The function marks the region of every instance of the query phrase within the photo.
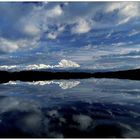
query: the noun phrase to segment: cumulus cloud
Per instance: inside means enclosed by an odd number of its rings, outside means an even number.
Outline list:
[[[58,34],[55,32],[52,32],[48,33],[48,39],[54,39],[52,40],[56,39]]]
[[[32,36],[37,35],[41,32],[40,31],[39,27],[35,26],[32,22],[31,24],[25,24],[24,29],[23,27],[23,31],[27,34]]]
[[[132,17],[139,16],[139,3],[137,2],[126,2],[125,2],[123,7],[122,5],[120,12],[122,15]]]
[[[4,53],[11,53],[20,49],[26,49],[30,46],[32,48],[36,47],[38,45],[37,38],[36,38],[32,40],[33,39],[29,40],[31,39],[27,40],[27,39],[11,40],[9,38],[9,40],[5,38],[2,38],[1,36],[0,41],[0,51]]]
[[[73,67],[79,67],[80,65],[63,60],[59,64],[53,65],[47,65],[46,63],[50,64],[50,62],[54,61],[58,56],[59,60],[64,58],[76,61],[84,66],[89,66],[93,67],[93,59],[94,61],[94,67],[98,63],[106,61],[102,59],[103,55],[111,55],[110,52],[115,52],[112,50],[116,47],[122,47],[132,42],[131,44],[137,43],[139,42],[138,37],[136,39],[135,35],[139,35],[138,28],[139,30],[139,12],[140,6],[139,2],[102,2],[100,3],[96,2],[66,3],[58,2],[54,3],[48,2],[47,3],[43,2],[44,3],[1,3],[0,6],[0,53],[11,53],[5,55],[9,56],[7,57],[0,59],[2,64],[0,68],[13,70],[14,69],[39,69]],[[10,58],[10,56],[17,54],[25,49],[30,51],[23,51],[24,55],[30,57],[35,57],[34,54],[43,53],[36,59],[40,59],[35,62],[26,62],[27,57],[23,60],[19,60],[20,56],[16,59]],[[85,50],[81,50],[82,46],[86,46],[86,44],[93,44],[93,48],[89,46]],[[18,65],[21,61],[29,64],[25,66]],[[54,54],[61,52],[61,50],[65,54],[60,54],[56,57]],[[47,55],[51,56],[51,59],[41,59],[46,57]],[[133,27],[136,31],[131,32]],[[122,52],[117,51],[118,54]],[[40,48],[34,48],[38,46]],[[100,63],[98,66],[102,66]],[[131,20],[131,25],[129,24]],[[74,40],[73,42],[69,40]],[[113,44],[113,49],[111,48]],[[8,64],[10,66],[5,66]],[[8,61],[9,57],[10,61]],[[47,62],[43,61],[47,60]],[[29,60],[32,61],[33,59]]]
[[[140,4],[137,2],[112,2],[108,4],[105,10],[107,12],[111,12],[116,11],[118,14],[118,24],[122,24],[126,23],[130,20],[135,17],[139,17],[139,11],[140,13],[139,7],[140,9]]]
[[[33,11],[35,5],[30,3],[30,4],[17,3],[13,3],[7,2],[9,3],[1,3],[0,6],[0,18],[1,22],[0,29],[0,51],[5,53],[9,53],[14,52],[18,50],[22,50],[23,48],[30,49],[36,47],[37,45],[38,36],[34,36],[37,35],[38,35],[40,31],[39,28],[37,28],[33,21],[29,24],[28,20],[27,15],[31,15],[29,13]],[[30,36],[33,36],[33,38],[28,37]],[[3,13],[5,14],[2,14]],[[26,20],[23,20],[24,19]]]
[[[81,34],[89,32],[92,28],[92,23],[88,21],[87,21],[84,19],[79,19],[77,24],[75,24],[77,25],[72,28],[72,33],[77,34]]]
[[[47,16],[50,17],[55,17],[59,16],[63,14],[63,11],[61,7],[59,6],[61,5],[56,5],[55,7],[48,11]]]
[[[42,36],[44,32],[48,31],[47,34],[47,38],[53,40],[57,38],[64,30],[64,27],[60,26],[62,25],[67,25],[71,27],[70,32],[74,34],[82,34],[87,33],[93,29],[100,28],[101,28],[108,25],[108,26],[112,26],[116,25],[112,25],[112,21],[116,21],[116,24],[121,24],[127,22],[132,18],[139,16],[139,7],[140,7],[138,2],[118,2],[100,3],[96,3],[92,2],[94,3],[67,3],[69,4],[61,3],[44,3],[40,6],[33,4],[25,4],[27,5],[22,4],[16,4],[8,3],[7,5],[8,7],[12,6],[9,11],[11,11],[12,15],[8,12],[7,8],[3,8],[3,10],[6,14],[5,15],[0,17],[8,20],[9,19],[8,23],[13,23],[10,27],[12,32],[14,31],[14,37],[16,34],[16,38],[27,38],[30,36],[34,37],[35,36],[41,37]],[[6,34],[5,36],[9,37],[13,36],[10,31],[10,35],[7,34],[6,33],[6,28],[2,26],[1,25],[2,31],[1,29],[2,34]],[[20,8],[17,8],[17,5],[18,5],[24,9],[26,14],[23,13]],[[59,26],[57,29],[53,28],[50,27],[55,26]],[[86,9],[82,13],[83,8]],[[116,14],[110,14],[112,13],[118,13]],[[15,50],[16,51],[13,46],[13,51]],[[2,9],[0,5],[0,10]],[[16,24],[13,22],[16,21]],[[14,24],[16,27],[15,29]],[[75,13],[76,10],[76,15]],[[11,16],[14,15],[16,16]]]

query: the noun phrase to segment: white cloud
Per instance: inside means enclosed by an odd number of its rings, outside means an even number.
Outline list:
[[[139,16],[139,3],[135,2],[125,2],[124,6],[122,7],[121,12],[122,15],[132,17]]]
[[[52,39],[53,40],[57,38],[58,34],[55,32],[50,32],[49,34],[48,32],[48,37],[47,35],[48,39]]]
[[[53,32],[49,32],[47,36],[49,40],[50,39],[55,40],[58,36],[59,35],[65,30],[65,26],[60,26],[60,28],[59,26],[57,30]]]
[[[6,18],[8,21],[9,19],[10,27],[6,26],[7,28],[8,29],[3,28],[3,25],[1,30],[0,43],[0,52],[9,53],[16,52],[14,51],[25,49],[31,49],[38,46],[38,40],[39,38],[38,33],[39,35],[40,30],[41,29],[37,28],[36,23],[34,25],[34,20],[33,22],[31,17],[30,21],[28,15],[30,15],[30,11],[31,13],[33,10],[33,4],[30,8],[32,9],[27,8],[27,6],[20,4],[14,4],[8,3],[3,6],[6,6],[2,9],[5,11],[4,18]],[[27,35],[35,36],[33,35],[37,35],[36,37],[31,38]],[[2,6],[0,3],[0,8],[1,10]],[[5,35],[3,37],[3,34],[7,34]],[[12,13],[12,14],[10,13],[11,11]],[[8,9],[7,7],[8,5]],[[21,10],[22,8],[22,12]],[[29,14],[27,14],[28,12]],[[15,27],[16,25],[16,29]],[[1,17],[2,19],[2,16]]]
[[[107,12],[111,12],[115,10],[119,10],[122,4],[118,2],[110,2],[112,3],[108,3],[105,8],[106,13]]]
[[[139,16],[139,6],[140,6],[138,2],[112,2],[108,4],[105,10],[107,12],[113,12],[114,10],[118,10],[119,14],[121,15],[128,16],[126,17],[131,16],[129,17]]]
[[[140,33],[140,30],[135,30],[135,29],[131,31],[128,35],[128,36],[132,36],[136,35]]]
[[[124,18],[118,21],[118,25],[127,23],[127,21],[128,23],[131,18],[129,17],[125,17],[127,18]]]
[[[67,6],[70,4],[67,2],[65,2],[64,5]]]
[[[2,38],[1,36],[0,41],[0,51],[6,53],[11,53],[18,50],[19,49],[26,49],[30,46],[32,48],[36,47],[38,44],[37,40],[39,39],[37,38],[27,40],[29,39],[22,39],[16,40],[12,41],[14,40],[9,40],[5,38]]]
[[[63,32],[65,30],[65,26],[61,26],[58,28],[58,32]]]
[[[32,36],[37,35],[41,32],[40,31],[39,27],[36,26],[32,23],[28,23],[30,24],[25,24],[24,29],[23,27],[23,31],[27,34]]]
[[[139,17],[140,8],[140,4],[137,2],[112,2],[108,4],[105,9],[106,12],[112,12],[116,10],[118,13],[118,24],[122,24],[126,23],[130,20],[135,17]]]
[[[47,16],[50,17],[55,17],[59,16],[63,14],[63,11],[61,7],[59,6],[61,5],[56,5],[56,6],[47,12]]]
[[[3,52],[12,52],[18,49],[19,47],[17,43],[13,41],[8,40],[3,38],[0,38],[0,50]]]
[[[92,28],[92,23],[88,21],[87,21],[84,19],[80,19],[82,18],[78,19],[78,21],[77,25],[72,28],[72,33],[77,34],[81,34],[89,32]]]
[[[31,49],[35,46],[31,44],[37,35],[38,39],[41,38],[44,32],[45,34],[46,32],[45,37],[51,40],[53,40],[57,39],[66,28],[68,29],[67,35],[69,31],[70,32],[74,34],[80,34],[89,33],[92,29],[103,28],[117,25],[126,23],[132,19],[139,16],[139,11],[140,7],[138,2],[110,2],[106,3],[78,3],[80,4],[74,3],[63,3],[63,6],[57,3],[49,3],[45,3],[40,6],[33,6],[29,11],[27,7],[26,10],[26,14],[20,14],[20,8],[17,7],[18,15],[14,14],[10,15],[7,9],[3,10],[6,11],[6,15],[7,19],[18,19],[14,25],[18,28],[17,29],[16,31],[21,32],[25,35],[18,36],[20,37],[16,39],[21,41],[11,41],[11,40],[5,37],[0,37],[2,38],[1,43],[0,50],[4,52],[14,52],[24,47],[22,46],[31,46],[27,48]],[[117,13],[117,16],[111,16],[114,15],[109,13],[111,13]],[[32,35],[33,40],[28,40],[30,35],[31,37]],[[95,19],[96,15],[98,19],[96,22]],[[107,37],[108,37],[112,36],[109,33]],[[14,13],[16,13],[16,9],[12,11],[14,11]],[[113,20],[111,19],[115,19],[115,21]],[[68,28],[66,27],[70,27],[70,29]]]

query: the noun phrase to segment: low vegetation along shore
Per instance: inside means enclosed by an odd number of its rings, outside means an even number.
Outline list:
[[[110,78],[127,79],[136,80],[140,80],[140,69],[136,69],[132,70],[119,71],[109,72],[98,72],[94,73],[80,72],[56,72],[38,71],[26,71],[14,72],[0,71],[0,82],[3,83],[10,81],[14,81],[18,80],[23,81],[31,81],[46,80],[50,80],[57,79],[57,80],[64,79],[76,79],[93,78]]]

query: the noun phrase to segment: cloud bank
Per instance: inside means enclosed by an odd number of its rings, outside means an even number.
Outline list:
[[[125,65],[127,68],[138,67],[140,61],[134,62],[134,56],[128,57],[124,56],[120,58],[119,55],[123,53],[125,54],[128,52],[125,50],[130,48],[134,51],[137,51],[138,47],[140,34],[140,29],[139,25],[140,19],[139,12],[140,14],[140,2],[70,2],[54,2],[56,3],[48,2],[32,2],[28,3],[24,2],[18,3],[2,2],[0,5],[0,57],[1,69],[36,69],[53,68],[82,67],[98,69],[99,68],[121,68]],[[111,55],[111,53],[115,54],[116,50],[118,57]],[[58,64],[57,65],[58,60],[63,60]],[[72,60],[72,63],[69,61],[64,60]],[[23,63],[23,66],[19,65]],[[133,63],[128,63],[131,61]],[[136,57],[138,58],[138,54]]]
[[[50,65],[42,64],[38,64],[24,65],[26,66],[22,65],[11,65],[7,66],[9,65],[4,65],[0,66],[0,70],[11,70],[15,71],[26,70],[35,70],[46,69],[61,68],[77,68],[81,66],[77,63],[69,60],[62,59],[58,64],[59,65]]]
[[[111,27],[115,27],[121,24],[126,24],[133,20],[133,22],[139,20],[140,4],[139,2],[108,2],[96,3],[94,2],[90,3],[86,2],[80,3],[53,3],[49,2],[47,3],[43,2],[39,4],[37,3],[8,3],[0,3],[0,9],[1,13],[5,13],[4,15],[0,14],[1,25],[0,27],[1,31],[0,32],[0,36],[3,40],[7,40],[8,44],[0,40],[0,50],[5,52],[9,52],[17,51],[17,48],[22,49],[22,46],[17,46],[16,42],[20,40],[26,40],[34,41],[37,36],[40,40],[45,33],[48,39],[55,40],[64,32],[64,28],[58,29],[61,26],[65,25],[65,29],[69,27],[67,34],[83,34],[91,32],[94,29],[106,28]],[[28,49],[32,47],[29,42],[25,45]],[[9,45],[9,43],[10,42],[13,44]],[[83,10],[84,8],[84,12],[82,12]],[[4,48],[4,44],[6,44]],[[10,47],[10,51],[9,50]]]

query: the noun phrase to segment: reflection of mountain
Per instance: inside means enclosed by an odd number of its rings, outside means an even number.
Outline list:
[[[14,81],[8,81],[10,82],[3,84],[6,85],[18,85],[22,84],[37,85],[41,86],[53,84],[58,84],[60,88],[61,87],[63,89],[68,89],[78,86],[80,83],[80,81],[75,81],[67,80],[64,80],[60,81],[43,81],[29,82]]]
[[[80,84],[80,81],[61,81],[63,82],[59,82],[59,86],[63,89],[67,89],[72,88]]]
[[[73,81],[63,80],[61,81],[40,81],[32,82],[28,82],[29,84],[36,85],[46,85],[53,84],[57,84],[63,89],[67,89],[75,87],[80,84],[80,81]]]

